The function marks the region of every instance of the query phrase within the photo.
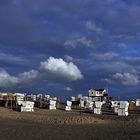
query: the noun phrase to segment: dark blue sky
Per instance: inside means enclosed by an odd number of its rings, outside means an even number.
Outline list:
[[[140,40],[140,0],[59,0],[0,0],[0,87],[2,91],[19,91],[37,93],[45,93],[54,95],[67,97],[73,95],[81,94],[85,95],[88,94],[88,89],[93,88],[108,88],[110,95],[130,98],[137,97],[140,90],[140,46],[139,48]]]

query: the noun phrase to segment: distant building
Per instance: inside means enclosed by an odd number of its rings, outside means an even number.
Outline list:
[[[107,91],[106,89],[90,89],[89,92],[89,97],[103,97],[108,96]]]

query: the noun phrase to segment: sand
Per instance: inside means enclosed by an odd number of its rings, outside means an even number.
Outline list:
[[[66,112],[61,110],[56,110],[52,111],[44,109],[35,109],[35,112],[28,113],[12,111],[8,109],[4,108],[0,108],[0,140],[58,140],[112,140],[125,140],[129,139],[138,140],[140,139],[140,115],[133,115],[126,117],[119,117],[115,115],[100,115],[102,116],[95,115],[91,113],[83,113],[81,114],[77,111],[70,112]]]

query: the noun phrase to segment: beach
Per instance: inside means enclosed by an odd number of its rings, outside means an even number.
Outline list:
[[[23,140],[52,140],[54,139],[65,140],[117,140],[129,139],[138,140],[140,137],[140,116],[138,115],[133,115],[126,117],[119,117],[115,115],[95,115],[92,113],[81,113],[77,111],[67,112],[66,112],[62,110],[51,110],[41,109],[35,108],[35,112],[18,112],[10,110],[6,108],[0,108],[0,134],[1,140],[16,140],[14,139]]]

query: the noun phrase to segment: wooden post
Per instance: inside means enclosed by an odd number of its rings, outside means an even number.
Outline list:
[[[8,93],[7,95],[5,107],[9,107],[8,106],[10,100],[10,109],[12,109],[13,105],[13,94],[12,93]]]
[[[8,102],[9,104],[8,96],[6,99],[5,107],[7,108],[8,106]]]

